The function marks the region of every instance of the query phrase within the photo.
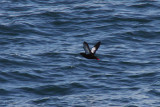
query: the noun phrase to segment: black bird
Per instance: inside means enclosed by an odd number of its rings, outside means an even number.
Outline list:
[[[96,57],[95,54],[99,47],[101,43],[102,42],[99,42],[90,50],[88,43],[84,41],[83,46],[83,47],[85,51],[85,53],[80,53],[82,56],[88,59],[95,59],[99,60],[100,59]]]

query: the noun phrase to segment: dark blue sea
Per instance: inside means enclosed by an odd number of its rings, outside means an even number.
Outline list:
[[[0,107],[160,107],[160,0],[0,0]],[[84,52],[83,45],[84,40],[88,43],[91,49],[98,41],[101,41],[101,45],[95,55],[101,60],[83,58],[79,53]]]

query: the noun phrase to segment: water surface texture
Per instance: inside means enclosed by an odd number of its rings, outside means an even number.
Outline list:
[[[160,107],[160,0],[1,0],[0,3],[0,107]],[[100,60],[88,60],[78,54],[84,52],[83,47],[83,43],[84,41],[88,42],[91,47],[100,40],[102,43],[96,54]]]

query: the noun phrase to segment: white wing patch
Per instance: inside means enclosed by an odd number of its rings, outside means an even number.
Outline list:
[[[90,50],[88,43],[84,41],[83,46],[84,49],[86,54],[95,54],[99,47],[101,43],[102,42],[99,42]]]
[[[91,50],[91,53],[95,54],[99,47],[101,43],[102,42],[98,42]]]
[[[91,50],[92,54],[93,53],[97,50],[96,49],[94,46]]]

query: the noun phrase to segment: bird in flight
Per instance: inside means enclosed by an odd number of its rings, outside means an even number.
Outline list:
[[[101,43],[101,42],[96,43],[96,45],[90,50],[88,43],[84,41],[83,46],[83,47],[85,51],[85,53],[80,53],[82,56],[88,59],[95,59],[99,60],[100,59],[96,57],[95,54],[99,47]]]

